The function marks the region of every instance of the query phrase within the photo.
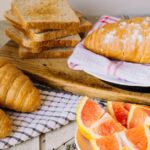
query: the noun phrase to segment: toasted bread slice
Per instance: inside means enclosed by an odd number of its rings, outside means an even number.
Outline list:
[[[4,17],[14,26],[18,28],[23,31],[25,31],[26,30],[21,24],[20,20],[13,14],[12,10],[8,10],[10,11],[6,11],[4,14]],[[39,33],[43,31],[42,29],[30,29],[28,30],[26,31],[28,31],[36,33]]]
[[[79,19],[75,13],[71,8],[67,0],[35,0],[37,1],[29,0],[13,0],[12,4],[12,8],[13,12],[21,22],[22,26],[26,29],[36,28],[37,29],[66,29],[67,27],[78,28],[80,24],[80,20]]]
[[[83,17],[81,12],[80,12],[76,10],[74,10],[79,19]]]
[[[77,34],[80,33],[87,32],[92,28],[92,24],[90,22],[83,18],[81,18],[81,23],[80,27],[75,29],[69,28],[66,30],[60,30],[46,31],[36,34],[32,32],[29,33],[29,37],[33,40],[38,41],[44,41],[51,40],[64,37]]]
[[[74,35],[58,39],[46,41],[40,42],[35,41],[31,40],[22,32],[14,27],[8,27],[10,28],[6,29],[6,34],[7,36],[18,44],[23,46],[26,47],[30,48],[32,53],[38,53],[42,51],[43,49],[43,47],[51,48],[54,47],[73,47],[81,41],[81,39],[79,35],[79,34]]]
[[[27,31],[24,29],[22,27],[18,19],[13,15],[12,11],[7,11],[5,14],[5,18],[14,26],[20,30],[26,33],[26,35],[30,38],[35,41],[45,41],[59,38],[67,36],[76,34],[78,33],[87,32],[92,28],[92,24],[87,20],[83,18],[79,12],[76,12],[80,18],[81,23],[79,28],[77,29],[68,28],[67,30],[61,29],[63,30],[48,30],[44,31],[36,29],[31,29]]]
[[[73,52],[73,48],[54,48],[42,51],[41,53],[31,53],[29,49],[22,46],[20,46],[18,50],[18,54],[20,58],[24,59],[28,59],[41,58],[46,58],[44,59],[52,58],[65,58],[69,57],[72,53]]]

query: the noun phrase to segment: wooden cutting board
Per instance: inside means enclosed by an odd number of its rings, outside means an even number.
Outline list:
[[[19,68],[29,74],[35,79],[36,79],[57,88],[74,93],[74,94],[85,95],[95,98],[101,98],[105,100],[116,101],[121,101],[137,103],[146,104],[150,105],[150,88],[143,92],[135,92],[121,89],[115,86],[109,84],[89,75],[81,71],[76,71],[72,70],[67,67],[66,59],[35,59],[23,60],[18,58],[17,53],[17,45],[16,45],[12,42],[8,42],[6,45],[1,48],[0,52],[0,56],[3,56],[8,58],[11,59],[14,64]]]

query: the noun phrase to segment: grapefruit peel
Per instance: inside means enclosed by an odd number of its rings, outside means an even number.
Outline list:
[[[128,115],[127,124],[127,128],[131,128],[132,127],[131,124],[134,118],[136,120],[137,119],[141,119],[141,117],[140,116],[136,116],[139,118],[132,117],[134,116],[134,111],[135,113],[136,109],[139,109],[141,113],[139,113],[143,115],[141,116],[145,116],[144,121],[145,122],[139,122],[142,120],[137,120],[139,121],[135,124],[140,125],[145,125],[143,126],[147,125],[150,126],[150,117],[146,112],[142,110],[144,108],[142,106],[134,105],[132,105]],[[135,127],[137,126],[132,126]]]
[[[84,106],[88,99],[89,101],[89,98],[87,97],[83,97],[78,106],[77,111],[77,116],[76,120],[77,120],[78,127],[82,135],[89,140],[94,139],[92,138],[96,139],[101,137],[100,136],[94,133],[93,132],[90,128],[89,126],[89,128],[85,126],[81,119],[81,114],[82,116],[81,112],[82,114],[82,110]],[[103,115],[105,111],[102,109],[102,115]]]
[[[110,137],[113,137],[112,141],[114,138],[115,138],[118,143],[118,148],[115,148],[115,150],[126,150],[128,149],[123,148],[125,149],[123,149],[122,142],[118,134],[116,132],[115,134],[107,136],[105,136],[99,139],[96,139],[90,140],[90,142],[93,148],[93,150],[100,150],[101,149],[97,143],[98,140],[102,140]],[[106,146],[104,142],[103,142],[102,144],[104,145],[101,145],[103,148],[108,149],[108,146],[106,142]],[[110,141],[110,139],[108,140],[111,142],[109,146],[114,150],[114,146],[115,145],[111,145],[111,143],[114,144],[114,142]]]

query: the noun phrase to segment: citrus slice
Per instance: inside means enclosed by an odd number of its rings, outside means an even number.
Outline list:
[[[150,150],[150,128],[147,126],[137,126],[137,127],[130,129],[127,130],[120,133],[119,134],[122,141],[125,147],[126,147],[132,150]]]
[[[93,148],[93,150],[122,150],[123,148],[121,140],[119,136],[117,135],[119,134],[115,134],[111,135],[102,137],[101,138],[96,140],[95,138],[95,140],[91,140],[90,142]]]
[[[110,102],[110,100],[107,104],[107,107],[110,114],[119,122],[124,126],[126,127],[127,125],[127,121],[128,115],[130,108],[131,104],[122,102]]]
[[[150,116],[150,108],[146,106],[141,106],[142,110],[149,116]]]
[[[146,112],[146,107],[136,106],[138,105],[132,105],[130,110],[129,113],[127,123],[127,127],[129,128],[133,128],[139,125],[150,125],[150,117],[147,111]]]
[[[125,130],[125,127],[123,126],[118,122],[111,117],[110,114],[106,113],[105,113],[100,120],[95,123],[91,126],[90,130],[100,138],[101,136],[105,136],[116,133],[117,132],[121,132],[119,131]]]
[[[105,112],[105,110],[99,105],[91,100],[87,97],[83,97],[78,106],[77,113],[77,124],[79,129],[83,136],[87,138],[88,139],[92,139],[93,137],[93,136],[90,130],[89,130],[92,125],[102,117]]]

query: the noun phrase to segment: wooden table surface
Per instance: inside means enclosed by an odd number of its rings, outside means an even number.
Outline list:
[[[76,128],[76,126],[75,121],[74,123],[70,123],[70,124],[59,129],[54,131],[52,131],[46,134],[44,134],[31,140],[25,142],[21,144],[11,148],[7,149],[8,150],[29,150],[27,149],[34,150],[50,150],[54,149],[59,150],[76,150],[76,148],[74,142],[74,136]],[[9,40],[5,35],[5,29],[9,26],[7,22],[5,21],[0,21],[0,48]]]

